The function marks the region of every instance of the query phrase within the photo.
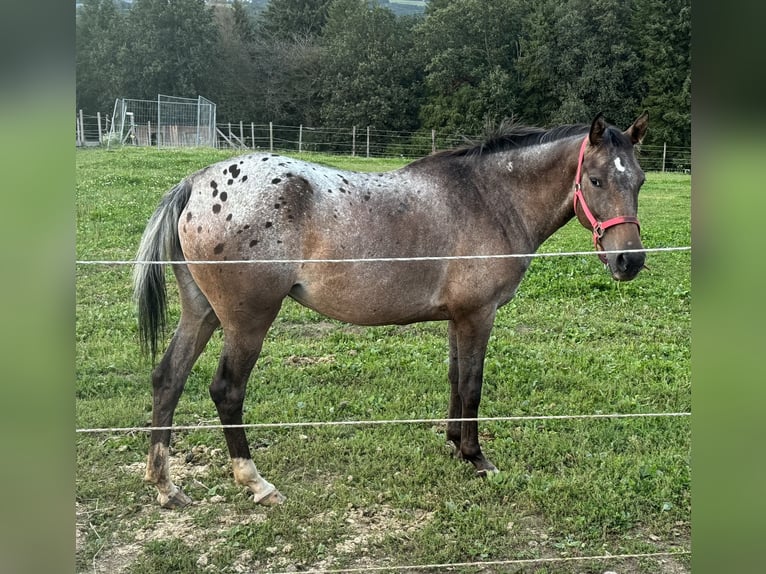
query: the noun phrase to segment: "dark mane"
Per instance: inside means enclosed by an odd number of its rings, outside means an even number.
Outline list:
[[[455,148],[437,152],[432,155],[446,157],[459,157],[483,155],[515,148],[531,146],[550,142],[576,135],[583,135],[588,132],[589,126],[585,124],[571,124],[559,126],[549,129],[527,126],[512,120],[504,120],[499,126],[487,129],[482,139],[478,141],[469,141],[464,145]]]

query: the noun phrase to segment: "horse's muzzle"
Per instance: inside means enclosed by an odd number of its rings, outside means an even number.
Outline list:
[[[618,281],[629,281],[635,278],[644,267],[646,256],[645,252],[641,251],[630,251],[626,252],[609,253],[606,257],[608,266],[613,278]]]

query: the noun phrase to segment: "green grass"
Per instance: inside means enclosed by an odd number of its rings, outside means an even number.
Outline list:
[[[472,467],[450,458],[440,424],[286,428],[249,431],[257,467],[288,497],[285,505],[271,510],[253,506],[233,483],[221,430],[174,432],[173,446],[183,475],[177,481],[197,503],[179,512],[158,510],[153,489],[142,482],[148,439],[146,433],[77,434],[77,571],[122,571],[132,573],[274,571],[636,553],[690,548],[690,426],[688,417],[480,423],[484,451],[503,472],[486,480],[474,479]],[[515,299],[499,312],[487,355],[481,416],[662,412],[690,411],[690,253],[649,253],[649,270],[630,283],[614,283],[594,256],[535,258]],[[446,323],[363,329],[328,320],[287,300],[249,382],[245,422],[316,421],[444,417],[448,401]],[[151,414],[150,364],[139,353],[128,266],[78,265],[76,280],[76,418],[78,427],[146,426]],[[193,170],[234,154],[225,151],[126,149],[77,151],[77,259],[119,260],[133,258],[145,223],[163,193]],[[646,247],[690,245],[690,176],[649,173],[641,195],[642,234]],[[216,414],[207,392],[222,342],[216,333],[192,373],[176,413],[175,424],[216,423]],[[496,567],[497,572],[689,572],[688,557],[560,564]],[[588,251],[590,235],[573,221],[544,244],[542,251]],[[356,170],[385,170],[402,165],[399,161],[309,155],[309,159]],[[171,326],[179,314],[175,291],[171,287]]]

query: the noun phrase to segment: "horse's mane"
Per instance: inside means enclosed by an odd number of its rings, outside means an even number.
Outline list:
[[[589,126],[585,124],[569,124],[547,129],[525,125],[513,119],[505,119],[497,126],[487,126],[483,137],[477,141],[467,139],[465,144],[454,148],[437,152],[431,156],[454,157],[476,156],[503,151],[514,148],[525,147],[542,144],[577,135],[583,135],[588,132]]]

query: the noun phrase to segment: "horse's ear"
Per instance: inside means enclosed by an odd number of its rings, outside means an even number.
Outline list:
[[[604,118],[603,112],[599,112],[594,119],[591,125],[589,136],[590,144],[594,146],[598,145],[601,141],[607,126],[606,122]]]
[[[648,111],[644,111],[624,133],[631,141],[633,145],[640,143],[643,139],[647,130],[648,124]]]

